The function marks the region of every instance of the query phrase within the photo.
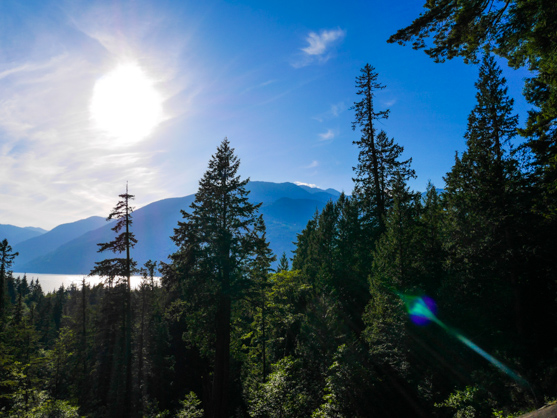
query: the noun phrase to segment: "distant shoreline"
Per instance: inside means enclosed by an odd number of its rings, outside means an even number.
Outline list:
[[[87,283],[92,286],[96,285],[105,281],[99,276],[90,276],[82,274],[55,274],[33,273],[12,272],[14,278],[18,277],[22,278],[26,276],[29,283],[33,280],[35,281],[38,279],[44,293],[56,292],[62,285],[67,288],[74,284],[80,289],[84,277],[86,282]],[[143,276],[132,276],[131,281],[132,288],[137,288],[141,282]],[[157,277],[155,278],[157,281],[161,278]]]

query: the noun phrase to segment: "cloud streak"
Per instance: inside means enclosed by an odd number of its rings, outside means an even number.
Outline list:
[[[333,139],[334,139],[335,135],[334,131],[332,129],[328,129],[326,132],[322,133],[319,134],[320,140],[323,141],[329,141]]]
[[[299,50],[303,53],[297,56],[295,61],[291,64],[295,68],[301,68],[316,63],[322,64],[328,61],[333,55],[331,51],[333,47],[337,45],[346,36],[346,32],[342,29],[339,28],[330,30],[321,29],[319,33],[311,31],[306,38],[307,46]]]
[[[113,140],[93,126],[89,106],[96,80],[114,65],[117,58],[109,49],[99,48],[96,41],[90,37],[81,37],[82,42],[77,49],[71,44],[63,53],[36,55],[32,44],[28,45],[27,53],[18,61],[0,62],[0,87],[2,94],[0,101],[0,218],[6,223],[22,226],[32,225],[47,228],[93,215],[106,215],[129,180],[131,193],[138,196],[137,206],[164,197],[168,194],[160,185],[156,190],[152,185],[159,184],[160,170],[153,165],[155,136],[133,146],[115,146]],[[48,35],[63,44],[65,33],[53,31]],[[78,29],[73,28],[74,38],[79,38]]]

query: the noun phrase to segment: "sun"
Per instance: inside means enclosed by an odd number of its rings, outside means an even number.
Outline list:
[[[98,80],[94,87],[90,107],[90,115],[95,126],[106,133],[111,139],[115,141],[115,145],[132,145],[142,140],[151,134],[164,118],[162,106],[162,97],[154,87],[154,83],[136,63],[125,63],[118,65],[115,69]]]

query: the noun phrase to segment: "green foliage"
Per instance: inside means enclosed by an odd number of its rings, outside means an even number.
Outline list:
[[[359,342],[354,342],[339,346],[334,356],[334,360],[327,373],[326,384],[324,391],[323,402],[313,413],[312,417],[316,418],[367,417],[375,413],[379,416],[385,415],[389,408],[382,399],[378,399],[376,396],[380,382],[374,374],[374,369],[369,357],[365,352],[365,347],[360,346]]]
[[[472,418],[477,417],[479,412],[474,405],[477,405],[480,390],[476,387],[467,387],[462,390],[458,390],[450,395],[448,399],[444,402],[435,404],[436,408],[441,408],[445,407],[455,410],[454,418]]]
[[[24,396],[20,395],[16,397],[14,405],[7,416],[0,412],[0,416],[6,416],[26,418],[79,418],[78,407],[72,405],[68,402],[51,398],[46,391],[28,393]]]
[[[184,399],[180,401],[181,407],[176,413],[175,417],[180,418],[203,418],[203,409],[200,408],[201,402],[197,397],[194,392],[190,392],[190,393],[186,395]]]
[[[255,418],[263,417],[268,418],[283,418],[297,416],[311,416],[311,406],[315,400],[312,397],[312,382],[305,378],[305,372],[300,361],[289,357],[284,357],[278,362],[272,365],[274,371],[270,374],[267,382],[260,384],[254,392],[250,394],[250,400],[249,415]]]

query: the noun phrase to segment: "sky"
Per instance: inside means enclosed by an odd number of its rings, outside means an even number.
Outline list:
[[[353,143],[361,134],[351,129],[354,113],[350,108],[357,99],[355,79],[367,62],[375,68],[385,88],[376,94],[376,110],[390,109],[390,117],[378,126],[404,148],[404,158],[411,158],[417,177],[409,183],[413,190],[424,191],[429,181],[442,189],[444,175],[451,169],[456,152],[463,152],[468,115],[474,106],[478,67],[464,64],[460,58],[437,65],[422,51],[386,42],[389,36],[412,22],[422,10],[423,0],[380,1],[376,0],[264,1],[116,0],[104,1],[1,0],[0,5],[0,223],[48,229],[94,215],[106,217],[128,184],[137,208],[160,199],[194,194],[216,148],[226,136],[241,160],[240,175],[257,181],[296,182],[351,193],[358,150]],[[500,61],[522,125],[529,107],[521,95],[526,71],[507,69],[505,61]]]

